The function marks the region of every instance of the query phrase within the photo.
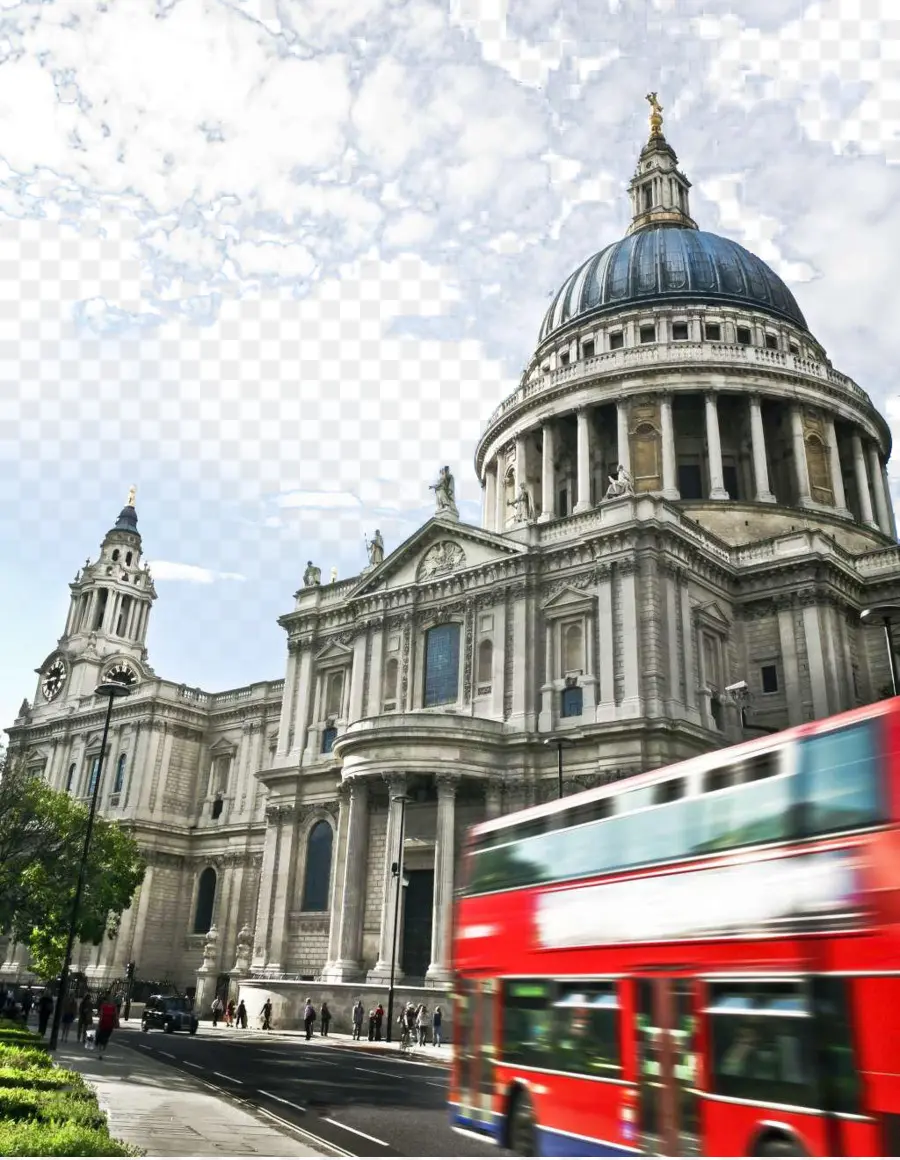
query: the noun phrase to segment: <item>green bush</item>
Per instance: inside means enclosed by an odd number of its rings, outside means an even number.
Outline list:
[[[47,1052],[38,1048],[22,1046],[17,1046],[0,1043],[0,1067],[12,1067],[20,1069],[34,1068],[45,1069],[52,1069],[52,1060]]]
[[[30,1088],[36,1091],[57,1090],[70,1090],[74,1092],[83,1092],[88,1090],[83,1078],[77,1073],[60,1069],[19,1068],[4,1066],[0,1066],[0,1087]]]
[[[140,1150],[110,1138],[106,1130],[94,1130],[71,1124],[53,1124],[31,1121],[0,1121],[0,1156],[62,1156],[83,1157],[106,1156],[139,1156],[143,1154]]]
[[[16,1120],[33,1119],[44,1121],[69,1122],[82,1127],[99,1129],[106,1127],[106,1117],[97,1104],[92,1092],[38,1091],[22,1088],[0,1087],[0,1119]]]

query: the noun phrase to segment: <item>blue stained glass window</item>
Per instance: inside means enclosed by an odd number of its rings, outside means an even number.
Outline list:
[[[316,823],[311,830],[307,841],[306,866],[302,904],[302,911],[327,911],[332,857],[333,831],[328,822],[323,820]]]
[[[332,753],[334,744],[337,737],[337,729],[334,727],[328,727],[323,730],[321,751],[323,754]]]
[[[91,798],[100,772],[100,758],[99,756],[92,759],[86,794]]]
[[[118,758],[113,789],[113,793],[118,794],[122,792],[124,785],[126,762],[127,759],[124,753]]]
[[[426,634],[424,694],[424,706],[428,707],[457,702],[458,696],[460,640],[460,626],[456,624],[444,624],[431,629]]]
[[[570,688],[564,689],[562,693],[561,717],[574,717],[582,715],[583,701],[583,690],[579,687]]]

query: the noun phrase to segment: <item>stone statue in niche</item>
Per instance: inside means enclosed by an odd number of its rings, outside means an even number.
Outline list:
[[[384,561],[384,544],[382,536],[379,529],[376,529],[372,542],[366,541],[366,546],[370,567],[376,568]]]
[[[623,465],[619,464],[616,477],[608,476],[609,486],[605,494],[605,499],[611,499],[634,495],[633,479],[630,473]]]
[[[321,584],[321,569],[313,565],[312,561],[308,561],[303,577],[303,583],[305,587],[313,586],[317,586]]]
[[[518,522],[527,522],[533,520],[534,516],[534,510],[530,495],[524,482],[520,484],[519,491],[513,500],[508,502],[508,506],[513,507],[515,514],[515,520]]]
[[[430,485],[429,489],[435,492],[436,514],[450,514],[458,517],[458,511],[455,501],[455,482],[448,466],[444,466],[441,470],[435,485]]]

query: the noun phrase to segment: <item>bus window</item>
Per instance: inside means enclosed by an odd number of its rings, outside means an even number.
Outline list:
[[[684,797],[686,792],[686,780],[682,778],[673,778],[657,784],[654,788],[654,804],[659,805],[671,803]]]
[[[816,1041],[819,1074],[826,1087],[826,1109],[834,1112],[855,1114],[862,1112],[862,1096],[860,1080],[855,1056],[847,990],[848,982],[845,978],[819,975],[812,978],[811,985],[813,1006],[818,1022]]]
[[[552,1067],[551,984],[549,980],[504,981],[502,996],[502,1057],[505,1062],[547,1069]]]
[[[878,721],[865,721],[859,724],[808,738],[800,742],[800,804],[805,835],[825,833],[876,824],[886,820],[876,742]]]
[[[577,983],[560,985],[558,996],[553,1004],[552,1034],[554,1057],[549,1067],[572,1074],[617,1079],[621,1073],[620,1039],[619,1026],[620,1019],[616,983],[605,983]]]

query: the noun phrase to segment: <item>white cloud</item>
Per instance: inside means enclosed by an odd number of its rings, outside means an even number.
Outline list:
[[[148,562],[154,581],[177,581],[195,584],[212,584],[218,581],[243,581],[247,578],[241,573],[219,572],[198,566],[182,563],[160,560]]]
[[[351,493],[342,492],[293,491],[278,496],[276,500],[277,505],[284,509],[290,509],[301,508],[323,510],[330,509],[357,509],[361,506],[359,498]]]

